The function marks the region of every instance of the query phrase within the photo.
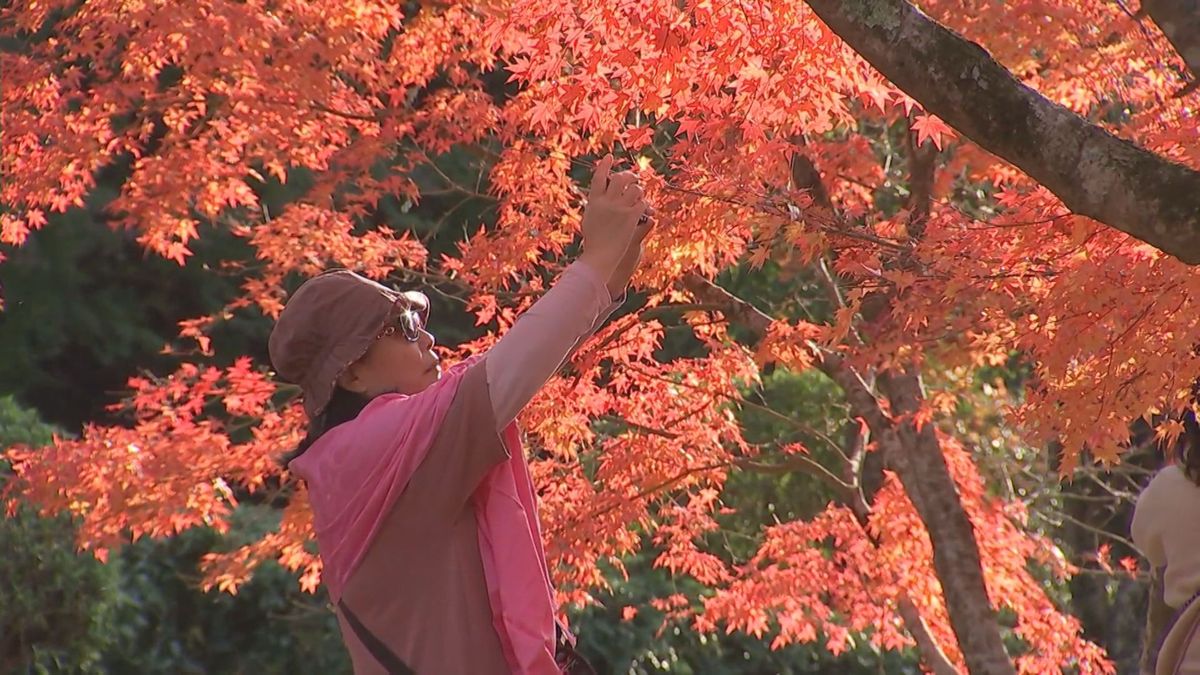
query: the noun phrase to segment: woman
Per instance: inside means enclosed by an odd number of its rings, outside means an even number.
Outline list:
[[[1131,530],[1132,539],[1150,562],[1157,577],[1161,578],[1162,598],[1166,605],[1176,610],[1158,654],[1155,672],[1159,675],[1200,675],[1200,601],[1196,601],[1200,594],[1200,428],[1194,413],[1190,412],[1183,417],[1184,430],[1177,445],[1176,462],[1161,469],[1142,492],[1136,505]],[[1155,640],[1157,636],[1148,635],[1146,640]]]
[[[326,583],[356,672],[470,675],[586,673],[592,671],[573,651],[574,638],[556,623],[554,596],[543,552],[533,489],[514,418],[580,342],[593,332],[624,299],[624,288],[641,258],[641,244],[650,226],[649,209],[634,173],[612,173],[611,154],[598,163],[582,222],[583,253],[488,352],[468,358],[442,374],[425,321],[429,303],[420,293],[398,293],[346,270],[328,272],[308,280],[289,299],[270,337],[270,357],[281,377],[301,385],[310,425],[309,436],[288,467],[307,483]]]

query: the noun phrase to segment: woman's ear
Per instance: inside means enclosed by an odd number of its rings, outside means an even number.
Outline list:
[[[347,367],[337,378],[337,385],[346,390],[358,394],[365,394],[366,390],[366,384],[358,371],[358,364],[356,363]]]

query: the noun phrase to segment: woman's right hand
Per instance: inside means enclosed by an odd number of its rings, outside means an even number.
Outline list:
[[[643,198],[643,191],[636,174],[631,171],[610,174],[614,161],[610,153],[597,163],[582,222],[583,252],[580,259],[587,259],[606,279],[623,258],[641,217],[648,215],[649,207]]]

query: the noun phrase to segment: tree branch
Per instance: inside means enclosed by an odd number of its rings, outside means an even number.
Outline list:
[[[936,164],[938,152],[935,146],[930,142],[920,145],[917,138],[917,132],[910,128],[905,137],[907,149],[910,179],[909,180],[910,190],[907,206],[909,213],[907,226],[909,237],[915,241],[922,237],[932,206]]]
[[[936,23],[905,0],[806,0],[815,13],[837,34],[886,77],[928,110],[988,151],[1012,163],[1057,195],[1070,210],[1104,223],[1194,266],[1200,261],[1200,174],[1115,136],[1058,105],[1019,81],[980,47]]]
[[[634,431],[657,436],[671,440],[675,440],[679,438],[679,434],[661,429],[640,424],[616,415],[605,415],[595,418],[598,420],[616,423],[624,426]]]
[[[1173,95],[1177,97],[1186,95],[1200,86],[1200,9],[1193,0],[1143,0],[1137,16],[1146,15],[1158,26],[1176,51],[1183,59],[1192,77],[1192,81]]]
[[[798,471],[815,476],[823,480],[842,500],[850,501],[854,488],[840,479],[824,466],[817,462],[803,455],[791,455],[784,461],[777,463],[769,463],[759,462],[749,459],[738,459],[735,464],[745,470],[761,473],[790,473]]]

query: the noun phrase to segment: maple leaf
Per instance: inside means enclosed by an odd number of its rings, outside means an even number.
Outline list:
[[[1113,570],[1111,563],[1111,544],[1106,542],[1097,549],[1094,555],[1096,562],[1103,571],[1111,574]]]
[[[653,129],[649,127],[639,127],[625,131],[625,145],[632,150],[636,150],[641,148],[650,143],[653,137]]]
[[[948,125],[934,115],[926,114],[917,114],[910,127],[917,132],[918,140],[918,145],[922,145],[927,141],[931,141],[939,151],[943,149],[943,137],[953,138],[957,135]]]

